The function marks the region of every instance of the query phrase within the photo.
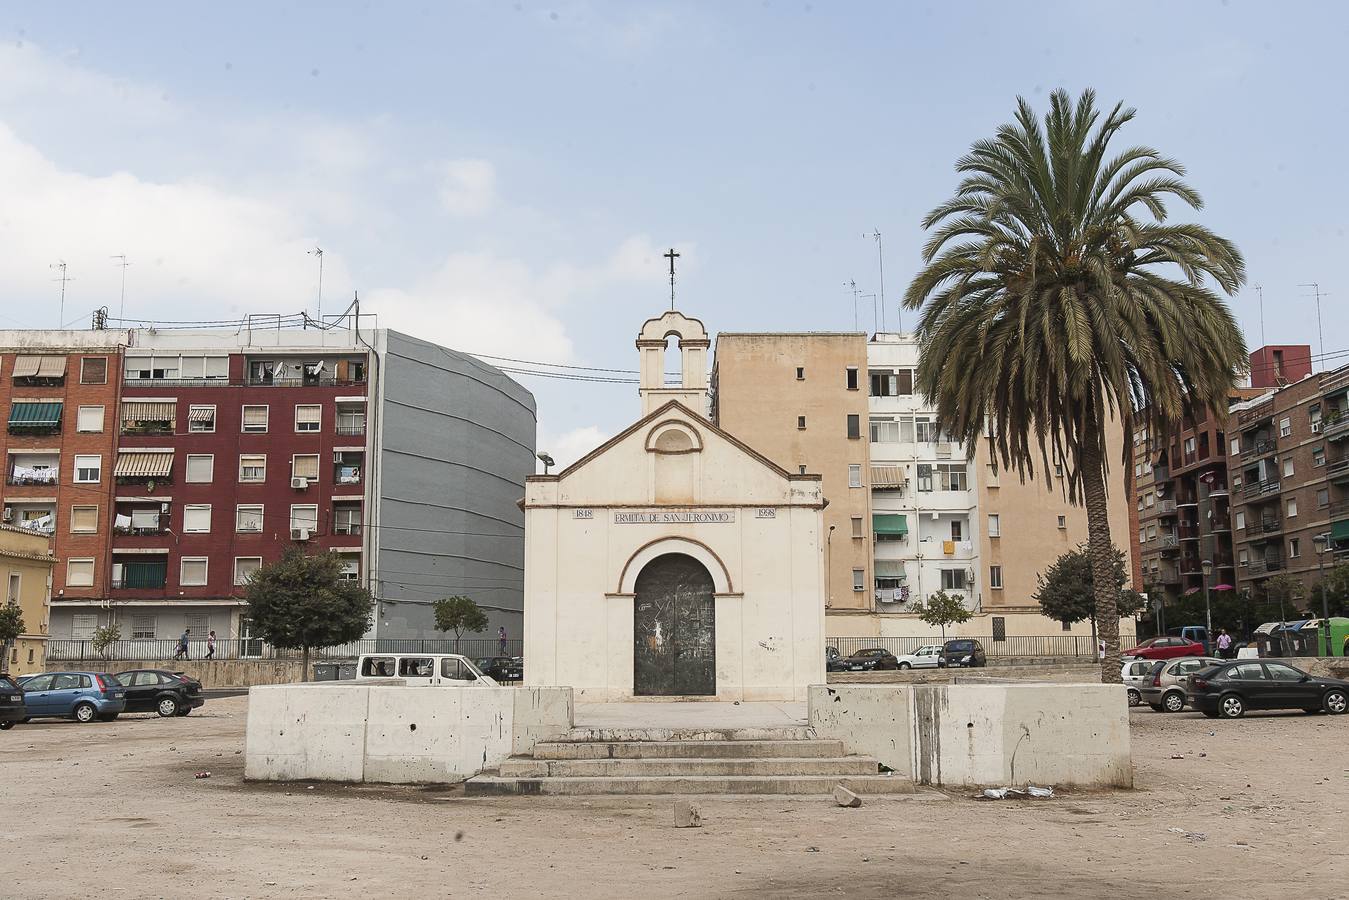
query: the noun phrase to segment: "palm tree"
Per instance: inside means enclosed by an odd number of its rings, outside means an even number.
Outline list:
[[[1182,179],[1184,168],[1149,147],[1135,146],[1108,158],[1108,144],[1136,112],[1117,104],[1099,125],[1094,93],[1086,90],[1075,104],[1063,90],[1054,93],[1042,127],[1029,103],[1019,98],[1015,122],[1000,127],[995,138],[978,142],[956,164],[963,177],[954,197],[927,214],[922,227],[933,230],[923,252],[925,265],[906,291],[904,306],[924,309],[917,334],[923,350],[917,380],[947,430],[961,438],[972,457],[978,440],[987,434],[994,463],[1032,479],[1037,459],[1048,470],[1051,456],[1063,464],[1068,499],[1086,506],[1097,618],[1106,648],[1102,680],[1120,682],[1117,594],[1111,588],[1112,547],[1107,516],[1107,423],[1118,418],[1127,437],[1139,421],[1151,424],[1155,434],[1166,434],[1184,415],[1207,409],[1225,415],[1228,393],[1246,364],[1244,340],[1226,304],[1206,283],[1210,279],[1229,296],[1245,281],[1244,262],[1236,246],[1199,225],[1166,224],[1166,201],[1174,198],[1198,210],[1203,201]],[[1123,465],[1128,466],[1131,442],[1125,439]]]

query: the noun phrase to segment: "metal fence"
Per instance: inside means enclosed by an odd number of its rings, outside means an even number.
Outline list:
[[[1095,644],[1090,635],[1006,636],[1000,641],[988,635],[949,635],[947,639],[968,638],[979,639],[989,657],[1077,657],[1087,659],[1097,658]],[[866,648],[883,648],[896,655],[912,653],[922,646],[943,643],[939,634],[926,637],[840,637],[826,638],[825,644],[836,648],[844,657]],[[1134,636],[1121,634],[1121,646],[1127,648],[1134,645]]]
[[[475,658],[501,655],[518,656],[522,654],[522,640],[508,640],[503,654],[499,640],[484,638],[464,639],[457,644],[453,638],[443,639],[368,639],[338,646],[311,650],[311,660],[349,660],[369,653],[457,653]],[[47,647],[47,659],[53,661],[86,661],[113,660],[157,661],[173,659],[178,647],[177,639],[129,639],[116,641],[99,653],[89,640],[49,640]],[[303,651],[275,648],[258,639],[222,639],[216,641],[214,659],[243,660],[300,660]],[[205,640],[190,640],[186,658],[196,660],[207,658],[208,648]]]

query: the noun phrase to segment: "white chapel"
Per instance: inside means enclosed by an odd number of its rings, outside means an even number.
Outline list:
[[[707,334],[702,323],[673,310],[646,322],[639,333],[641,419],[558,474],[530,476],[526,485],[524,650],[528,685],[571,686],[578,702],[641,698],[744,700],[806,700],[807,686],[824,682],[824,571],[820,475],[790,474],[707,419]],[[671,336],[677,339],[682,372],[678,384],[665,384],[665,349]]]

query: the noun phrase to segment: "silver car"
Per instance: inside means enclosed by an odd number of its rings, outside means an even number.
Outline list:
[[[1128,703],[1129,707],[1138,706],[1142,701],[1142,688],[1145,681],[1150,680],[1153,666],[1155,661],[1142,659],[1138,660],[1125,660],[1122,665],[1122,680],[1127,689]]]
[[[1184,657],[1171,660],[1153,661],[1150,673],[1141,688],[1142,698],[1154,711],[1180,712],[1188,702],[1187,689],[1187,680],[1190,675],[1207,668],[1222,664],[1225,660],[1208,657]]]

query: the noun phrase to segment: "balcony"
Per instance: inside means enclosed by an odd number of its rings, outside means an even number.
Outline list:
[[[366,425],[364,420],[357,422],[349,422],[339,421],[335,428],[335,434],[339,436],[363,436],[366,432]]]
[[[1251,577],[1261,577],[1273,574],[1283,569],[1283,561],[1277,557],[1272,558],[1259,558],[1250,560],[1247,569],[1247,574]]]
[[[1273,397],[1268,397],[1251,408],[1240,411],[1237,416],[1239,426],[1244,429],[1270,419],[1274,411]]]
[[[1197,541],[1200,537],[1199,531],[1197,525],[1193,523],[1182,523],[1177,530],[1180,541]]]
[[[1201,560],[1197,558],[1193,558],[1185,557],[1180,562],[1179,567],[1181,575],[1192,575],[1196,576],[1202,574]]]
[[[1157,505],[1158,514],[1162,516],[1175,516],[1177,512],[1177,504],[1175,500],[1162,500]]]
[[[334,484],[341,485],[359,485],[361,482],[361,466],[357,465],[344,465],[334,465]]]
[[[57,485],[58,469],[54,467],[50,468],[33,468],[17,466],[7,474],[6,485],[13,486]]]
[[[1349,415],[1336,411],[1331,411],[1322,418],[1322,433],[1328,440],[1339,440],[1349,436]]]
[[[1183,496],[1178,498],[1175,502],[1177,507],[1182,508],[1199,506],[1197,497],[1189,496]]]
[[[1331,503],[1329,510],[1329,515],[1332,520],[1339,520],[1349,518],[1349,500],[1340,500]]]
[[[1213,533],[1227,533],[1232,530],[1230,521],[1224,516],[1215,516],[1211,522],[1210,529]]]
[[[1349,456],[1329,463],[1326,469],[1327,478],[1334,483],[1342,483],[1349,480]]]
[[[1276,480],[1274,481],[1259,481],[1246,485],[1243,489],[1243,495],[1248,501],[1259,498],[1267,498],[1278,493],[1280,489],[1280,482]]]
[[[1165,550],[1179,547],[1179,537],[1174,533],[1164,533],[1158,535],[1157,539],[1161,548]]]
[[[1271,439],[1260,439],[1252,442],[1250,446],[1243,448],[1241,455],[1243,461],[1253,460],[1274,453],[1277,448],[1276,442]]]
[[[1229,497],[1229,490],[1227,485],[1224,481],[1223,483],[1217,483],[1209,487],[1208,494],[1208,498],[1219,499],[1223,499]]]

